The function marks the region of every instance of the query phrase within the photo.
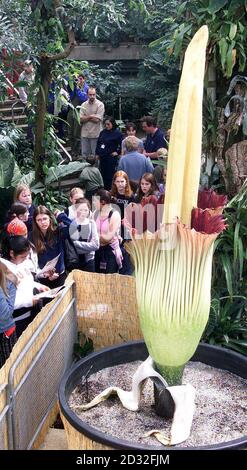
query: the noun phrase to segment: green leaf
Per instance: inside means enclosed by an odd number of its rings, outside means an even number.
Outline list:
[[[52,26],[56,24],[56,19],[54,18],[50,18],[48,21],[48,26]]]
[[[85,166],[85,162],[71,162],[65,165],[60,165],[56,167],[52,167],[48,170],[50,170],[45,179],[45,184],[47,185],[53,182],[69,176],[70,175],[81,172],[82,170]]]
[[[15,165],[15,162],[13,154],[8,150],[3,148],[4,149],[0,149],[0,187],[3,188],[7,188],[11,186],[11,182],[13,177]]]
[[[212,14],[216,13],[217,12],[225,6],[228,2],[228,0],[210,0],[209,3],[208,11]]]
[[[237,24],[233,24],[230,26],[230,30],[229,35],[230,40],[233,40],[237,32]]]
[[[25,184],[30,187],[31,187],[32,183],[35,181],[35,173],[36,172],[32,171],[31,172],[27,174],[22,176],[19,182],[21,184]]]
[[[38,182],[33,186],[31,188],[32,193],[36,195],[37,194],[44,192],[46,188],[45,187],[42,182]]]
[[[49,168],[47,164],[44,164],[43,167],[43,171],[45,175],[48,175],[49,173]]]
[[[238,242],[239,260],[239,279],[242,280],[243,276],[244,258],[244,250],[243,243],[241,238],[239,238]]]
[[[232,298],[233,294],[232,275],[232,266],[231,261],[228,255],[224,254],[221,254],[220,256],[225,274],[227,286],[228,291],[231,298]]]
[[[235,44],[234,40],[230,46],[229,46],[226,58],[226,75],[227,77],[231,77],[234,64],[233,61],[232,56],[232,52],[235,45]]]
[[[14,168],[11,184],[12,187],[16,187],[19,183],[22,175],[19,167],[17,163],[18,162],[15,162],[14,167]]]
[[[234,254],[233,261],[235,265],[238,257],[239,239],[240,222],[237,222],[235,227],[234,234],[234,244],[233,246],[234,250]]]
[[[225,38],[221,38],[219,42],[220,55],[222,70],[226,69],[225,68],[226,58],[227,54],[228,44]]]

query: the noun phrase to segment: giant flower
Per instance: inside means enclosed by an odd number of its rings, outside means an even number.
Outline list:
[[[141,326],[147,348],[156,365],[157,369],[170,385],[180,384],[184,366],[194,354],[208,319],[210,306],[211,272],[214,241],[220,232],[226,227],[221,213],[225,202],[224,198],[211,191],[198,194],[201,160],[203,80],[204,75],[206,47],[208,38],[208,28],[204,25],[195,35],[187,49],[179,89],[178,97],[172,123],[168,160],[167,178],[163,219],[160,229],[154,234],[147,232],[140,238],[136,230],[132,231],[132,241],[126,246],[135,264],[136,288]],[[129,214],[129,220],[133,220],[133,214]],[[197,208],[197,199],[202,207]],[[135,217],[141,216],[140,210]],[[127,209],[133,213],[133,208]]]
[[[212,260],[214,242],[217,236],[226,226],[221,212],[226,199],[211,191],[198,192],[201,161],[202,109],[203,82],[208,29],[204,25],[195,35],[187,48],[172,125],[168,159],[168,168],[164,210],[159,230],[155,232],[160,216],[160,205],[154,206],[153,201],[147,199],[145,206],[141,205],[128,206],[126,212],[127,225],[132,235],[132,241],[125,245],[133,259],[135,267],[137,300],[142,331],[150,356],[138,369],[132,378],[132,391],[125,391],[116,387],[109,387],[87,404],[79,407],[84,410],[96,405],[113,393],[118,395],[123,405],[130,410],[137,410],[140,402],[141,384],[149,376],[158,378],[165,387],[164,401],[171,395],[175,408],[171,430],[169,437],[156,430],[148,431],[163,443],[171,445],[181,442],[189,436],[193,416],[195,391],[190,384],[180,386],[184,367],[196,350],[209,316]],[[157,371],[152,367],[154,361]]]

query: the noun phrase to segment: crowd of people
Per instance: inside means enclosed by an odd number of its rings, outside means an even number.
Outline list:
[[[164,201],[167,148],[167,143],[162,132],[157,126],[155,118],[151,116],[142,117],[141,124],[147,139],[141,139],[136,136],[137,129],[134,123],[127,123],[125,136],[119,129],[113,117],[105,116],[105,108],[103,103],[97,99],[95,87],[86,85],[85,77],[81,76],[75,83],[73,88],[67,89],[65,99],[70,101],[73,105],[67,114],[62,116],[68,122],[69,136],[74,155],[79,152],[82,160],[82,169],[80,177],[80,187],[72,188],[69,196],[70,204],[62,210],[56,210],[52,213],[46,206],[33,204],[31,189],[25,184],[18,185],[15,192],[14,200],[6,216],[5,224],[1,237],[0,268],[0,367],[4,364],[18,338],[33,319],[47,300],[43,294],[49,290],[63,285],[67,275],[72,269],[105,274],[116,273],[131,275],[134,270],[125,245],[130,237],[129,230],[137,230],[141,232],[147,229],[156,230],[159,225],[157,206]],[[26,89],[20,89],[20,95],[24,103],[27,98]],[[31,75],[33,71],[31,64],[27,64],[24,73]],[[153,208],[151,224],[148,218],[148,205]],[[162,166],[156,163],[162,160]]]

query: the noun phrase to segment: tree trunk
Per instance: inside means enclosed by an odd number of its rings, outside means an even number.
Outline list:
[[[45,156],[44,140],[45,122],[45,117],[47,110],[47,104],[48,92],[51,80],[51,68],[52,62],[46,56],[42,56],[40,62],[40,78],[41,76],[40,84],[37,101],[36,124],[35,146],[34,150],[35,168],[35,181],[43,181],[44,175],[43,171],[43,167]]]

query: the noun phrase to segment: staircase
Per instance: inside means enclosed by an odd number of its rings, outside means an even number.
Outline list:
[[[25,107],[23,103],[17,97],[13,99],[6,99],[4,102],[0,102],[0,121],[7,122],[12,122],[20,129],[25,133],[27,130],[28,125],[27,118],[25,111]],[[71,149],[65,143],[64,148],[58,141],[59,148],[60,147],[59,151],[61,155],[61,163],[72,160],[69,154]]]
[[[21,129],[25,132],[27,129],[27,117],[24,110],[24,106],[22,102],[17,98],[13,99],[8,99],[3,102],[0,102],[0,121],[6,122],[11,122],[15,123],[17,127]]]

